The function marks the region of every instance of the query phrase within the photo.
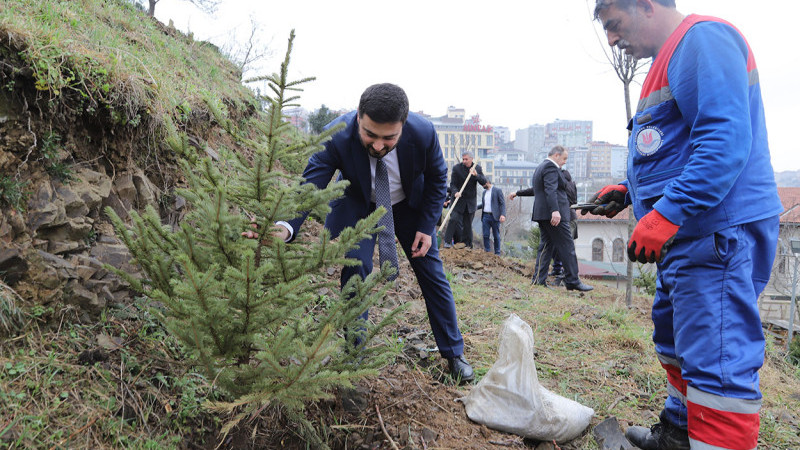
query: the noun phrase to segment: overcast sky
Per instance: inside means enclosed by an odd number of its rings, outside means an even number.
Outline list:
[[[324,104],[332,109],[355,109],[362,90],[373,83],[392,82],[405,88],[413,110],[436,116],[445,115],[448,106],[463,108],[468,116],[479,114],[484,125],[509,127],[513,138],[514,131],[532,124],[546,124],[557,119],[590,120],[594,122],[594,139],[619,144],[626,144],[624,99],[621,84],[604,55],[596,34],[600,27],[590,19],[594,0],[496,0],[489,2],[442,0],[406,0],[402,1],[346,0],[337,2],[317,0],[224,0],[214,16],[204,15],[185,0],[161,0],[156,7],[156,17],[165,23],[172,19],[176,27],[221,46],[235,34],[240,41],[249,36],[251,16],[261,25],[262,41],[273,51],[273,57],[264,63],[268,72],[277,72],[291,28],[297,32],[289,72],[294,79],[313,76],[318,79],[306,85],[299,103],[310,111]],[[800,170],[800,145],[791,130],[798,126],[800,99],[800,56],[795,37],[799,7],[792,2],[729,0],[677,0],[679,12],[715,15],[733,23],[743,32],[756,56],[764,99],[774,170]],[[641,87],[636,83],[631,96],[635,106]]]

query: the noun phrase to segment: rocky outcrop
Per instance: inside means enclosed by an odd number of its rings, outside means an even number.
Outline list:
[[[104,212],[107,205],[126,221],[131,209],[142,209],[149,204],[157,208],[158,190],[140,168],[134,166],[122,171],[109,171],[100,164],[71,164],[69,182],[50,177],[42,167],[35,144],[36,132],[29,129],[30,125],[10,106],[7,98],[0,98],[0,177],[13,181],[28,193],[26,202],[18,208],[12,208],[4,198],[0,198],[0,278],[26,300],[44,303],[56,301],[74,305],[90,313],[97,313],[112,302],[123,302],[131,296],[125,284],[116,276],[103,268],[105,263],[135,275],[137,271],[126,248],[117,238]]]

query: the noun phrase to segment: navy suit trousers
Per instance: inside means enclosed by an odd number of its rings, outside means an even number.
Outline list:
[[[418,281],[425,302],[432,331],[439,350],[443,357],[447,358],[463,355],[463,339],[458,326],[455,305],[451,289],[445,275],[435,239],[432,235],[432,244],[425,257],[411,258],[411,249],[417,230],[417,218],[419,214],[416,210],[409,208],[406,200],[393,205],[395,233],[409,261]],[[362,265],[344,267],[341,275],[342,287],[353,276],[357,275],[363,278],[373,271],[373,257],[376,238],[373,236],[360,242],[358,248],[350,251],[346,256],[360,260]],[[365,311],[361,318],[366,319],[369,311]]]

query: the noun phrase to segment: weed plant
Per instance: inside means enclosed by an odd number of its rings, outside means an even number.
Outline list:
[[[6,337],[13,337],[20,333],[24,327],[25,319],[24,315],[17,304],[19,297],[16,292],[0,280],[0,339]]]
[[[27,181],[21,181],[6,175],[0,175],[0,205],[10,207],[19,212],[24,212],[27,199],[29,193],[26,191]]]

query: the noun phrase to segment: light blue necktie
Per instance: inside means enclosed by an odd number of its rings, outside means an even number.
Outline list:
[[[379,232],[378,237],[379,260],[382,267],[384,262],[389,261],[396,270],[395,274],[390,277],[389,281],[394,280],[397,276],[399,270],[398,259],[395,242],[395,237],[392,208],[387,170],[385,164],[382,159],[377,159],[376,163],[375,186],[375,192],[376,206],[382,206],[386,209],[386,213],[379,219],[378,225],[384,226],[383,230]]]

